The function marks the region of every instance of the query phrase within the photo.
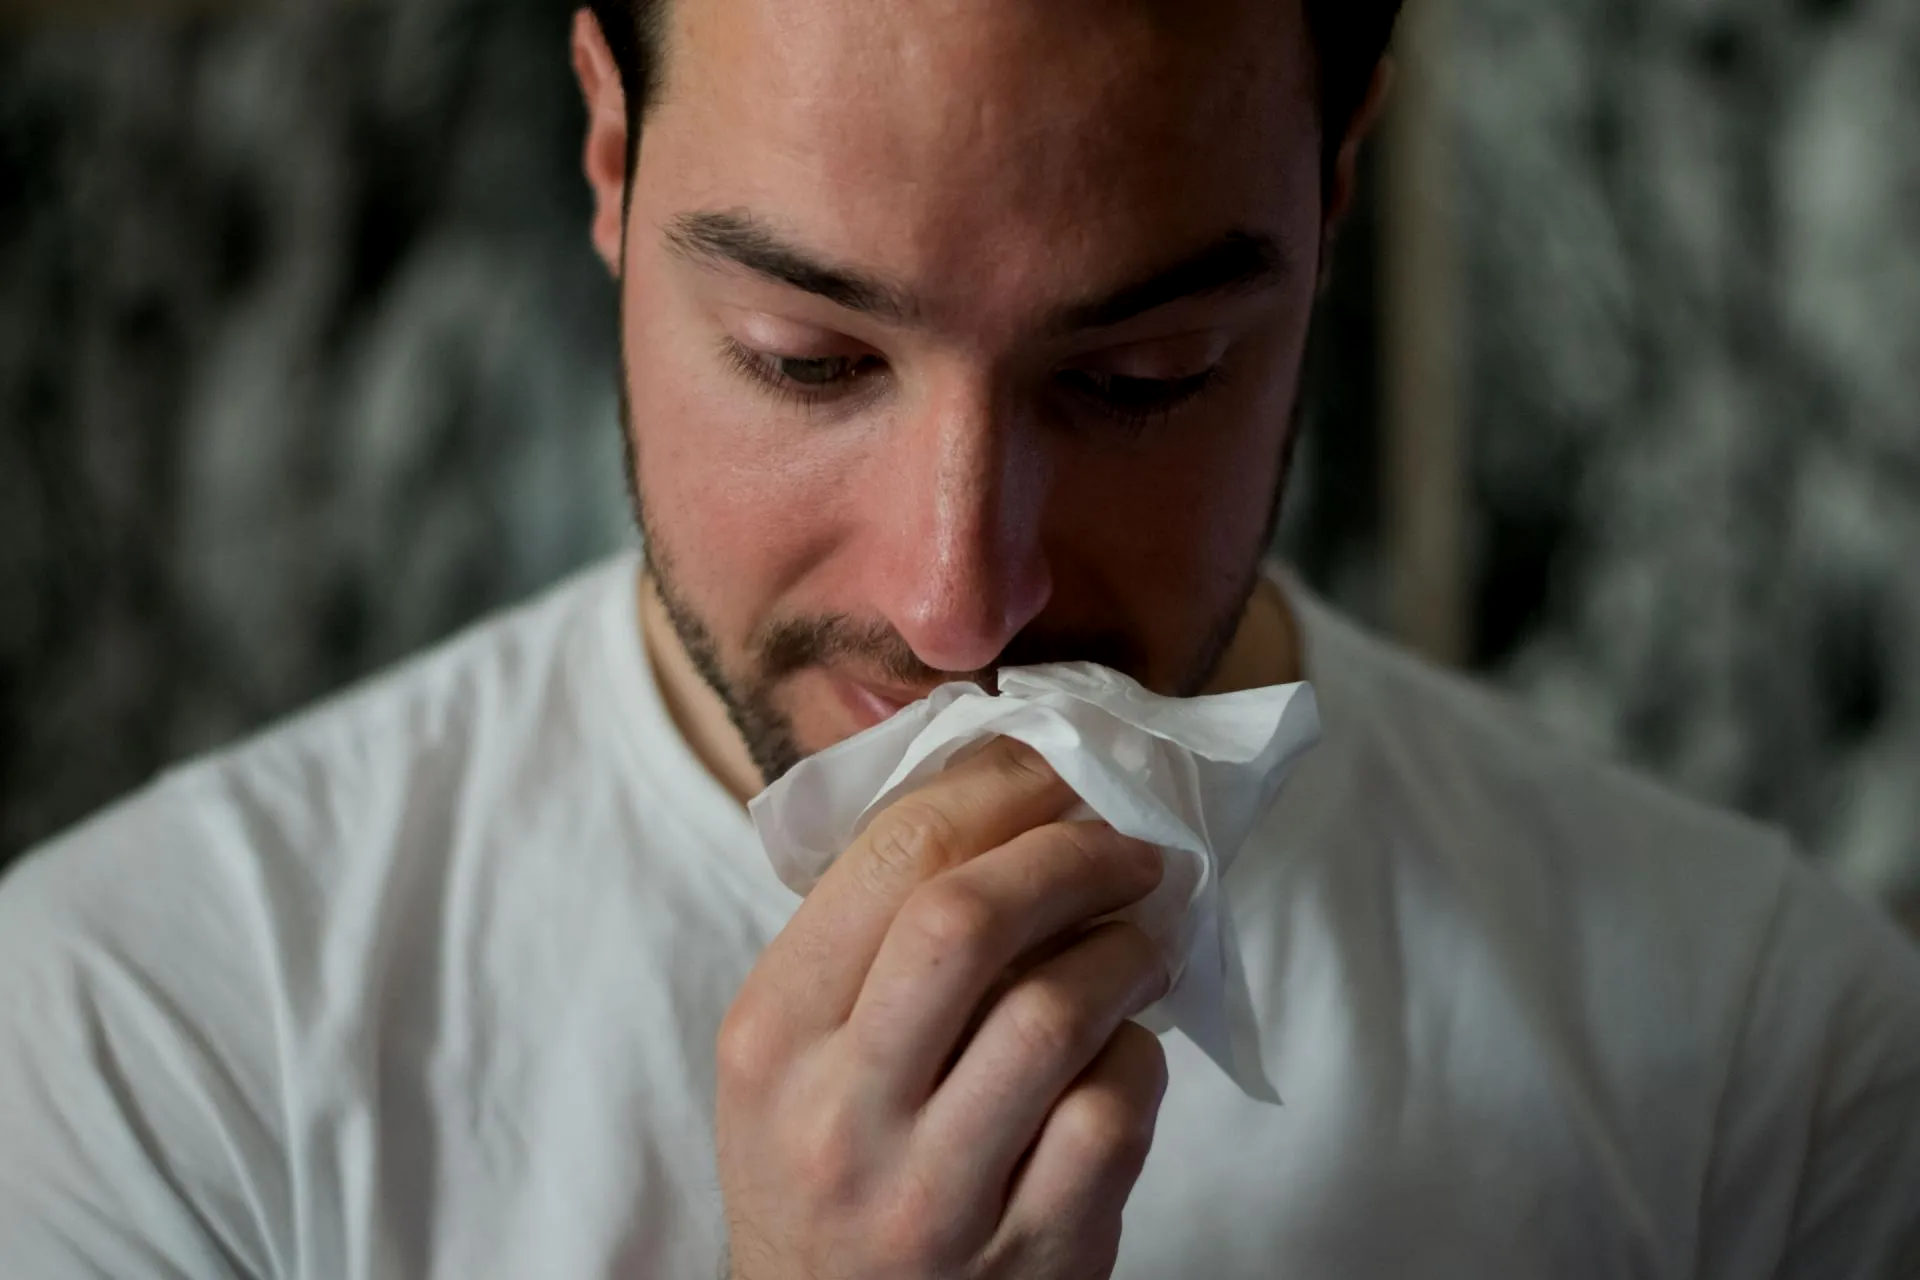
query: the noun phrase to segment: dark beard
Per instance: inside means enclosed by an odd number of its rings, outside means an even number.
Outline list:
[[[770,785],[804,759],[789,718],[777,709],[772,699],[773,683],[762,675],[748,682],[730,679],[719,657],[718,643],[677,586],[668,560],[641,521],[646,572],[650,575],[673,631],[699,675],[721,701],[734,728],[739,733],[765,785]]]
[[[1143,664],[1132,640],[1113,632],[1054,636],[1029,629],[1016,636],[991,667],[972,673],[943,672],[923,664],[895,631],[883,624],[860,625],[842,615],[777,622],[749,645],[751,675],[742,680],[726,671],[716,639],[679,587],[671,556],[640,519],[646,565],[673,631],[697,672],[721,702],[764,782],[770,786],[804,758],[790,719],[776,706],[774,693],[783,680],[802,670],[845,657],[897,684],[925,688],[952,681],[969,681],[990,690],[997,689],[997,669],[1073,661],[1096,662],[1140,679]],[[1258,583],[1266,540],[1251,558],[1228,607],[1215,619],[1173,690],[1176,697],[1195,696],[1211,682],[1236,634]]]
[[[639,480],[624,367],[620,390],[624,461],[635,520],[641,536],[646,566],[676,637],[700,676],[720,700],[766,786],[778,780],[809,754],[800,748],[790,718],[778,709],[773,695],[782,681],[803,670],[845,657],[897,684],[916,688],[963,680],[997,692],[997,669],[1081,660],[1106,666],[1145,683],[1146,657],[1132,638],[1118,631],[1048,632],[1030,627],[1019,633],[989,667],[972,673],[945,672],[925,665],[893,628],[883,623],[860,623],[842,614],[774,622],[748,643],[750,674],[740,679],[727,672],[716,639],[679,585],[670,551],[648,528]],[[1214,620],[1171,690],[1176,697],[1192,697],[1211,683],[1236,635],[1260,580],[1262,563],[1273,541],[1285,486],[1301,424],[1298,405],[1281,449],[1264,532],[1247,561],[1229,605]]]

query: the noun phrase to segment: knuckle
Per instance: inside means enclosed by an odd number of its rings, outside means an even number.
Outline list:
[[[843,1107],[827,1106],[814,1110],[788,1141],[788,1160],[815,1204],[842,1206],[856,1201],[863,1183],[865,1168],[864,1144],[853,1117]]]
[[[970,953],[986,945],[995,930],[996,914],[992,902],[979,891],[955,879],[949,878],[927,884],[910,897],[900,912],[901,923],[937,954]]]
[[[925,878],[956,860],[960,842],[955,819],[933,804],[910,797],[882,813],[868,829],[868,874],[884,882],[895,883],[903,879]]]
[[[1064,1097],[1056,1108],[1053,1122],[1062,1140],[1079,1152],[1090,1163],[1112,1168],[1133,1169],[1144,1163],[1153,1135],[1153,1110],[1110,1089],[1083,1088]]]
[[[1003,1016],[1011,1034],[1027,1054],[1046,1061],[1056,1061],[1085,1054],[1090,1047],[1092,1019],[1079,1003],[1064,992],[1044,982],[1029,980],[1018,985],[1002,999]]]
[[[717,1074],[721,1083],[735,1089],[757,1089],[771,1084],[781,1074],[787,1051],[787,1036],[779,1021],[758,1005],[744,999],[737,1002],[721,1022],[716,1045]]]
[[[944,1273],[947,1264],[961,1256],[964,1230],[961,1218],[949,1210],[938,1193],[923,1177],[903,1176],[878,1212],[872,1225],[871,1240],[889,1273],[908,1274]]]

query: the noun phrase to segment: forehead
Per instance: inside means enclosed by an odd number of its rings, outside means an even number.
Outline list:
[[[1317,227],[1319,138],[1313,60],[1299,4],[1253,0],[671,0],[662,91],[643,131],[636,197],[665,219],[699,208],[749,211],[821,250],[913,281],[1013,295],[1056,278],[1148,265],[1240,226],[1282,237]]]

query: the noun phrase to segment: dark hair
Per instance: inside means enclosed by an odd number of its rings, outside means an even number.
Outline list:
[[[1373,76],[1390,39],[1404,0],[1302,0],[1318,57],[1324,173],[1330,175],[1346,131],[1364,103]],[[586,0],[602,31],[621,75],[627,103],[630,146],[637,148],[642,122],[657,93],[663,42],[665,0]]]

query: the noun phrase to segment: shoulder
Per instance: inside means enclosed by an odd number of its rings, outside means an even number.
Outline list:
[[[1375,638],[1308,598],[1300,607],[1329,740],[1348,789],[1340,828],[1382,851],[1401,881],[1418,885],[1422,907],[1481,940],[1516,986],[1579,1008],[1591,1035],[1640,1038],[1638,1062],[1671,1055],[1724,1064],[1750,1010],[1759,999],[1791,1003],[1799,1012],[1792,1052],[1811,1053],[1820,1015],[1864,991],[1915,992],[1913,952],[1878,913],[1828,882],[1779,831],[1687,798],[1561,741],[1499,693],[1433,667]],[[1755,984],[1784,955],[1798,958],[1796,981]]]
[[[1329,741],[1353,784],[1364,788],[1374,835],[1402,833],[1401,851],[1437,862],[1482,893],[1547,922],[1570,941],[1612,942],[1654,961],[1696,970],[1717,951],[1720,959],[1745,958],[1733,971],[1749,974],[1767,948],[1783,945],[1848,957],[1895,974],[1910,974],[1913,951],[1879,913],[1834,885],[1797,853],[1784,832],[1698,801],[1560,739],[1509,697],[1476,681],[1448,672],[1370,634],[1306,595],[1298,601]]]
[[[294,1213],[288,1161],[301,1089],[342,1090],[373,1010],[401,997],[388,975],[432,940],[462,843],[516,803],[515,779],[533,758],[553,777],[573,774],[567,753],[587,751],[581,720],[595,704],[586,645],[623,565],[597,569],[245,743],[178,769],[24,857],[0,884],[0,1149],[0,1253],[26,1248],[51,1274],[89,1267],[106,1274],[148,1274],[159,1255],[179,1274],[225,1274],[234,1261],[265,1275]],[[125,1228],[127,1255],[86,1224],[94,1212]]]
[[[1704,1205],[1708,1231],[1779,1258],[1774,1274],[1787,1279],[1920,1274],[1920,954],[1895,928],[1809,868],[1796,865],[1788,875],[1751,981],[1723,1090],[1712,1175]]]
[[[458,758],[476,766],[551,746],[545,739],[578,737],[579,723],[604,702],[601,645],[606,617],[631,590],[632,563],[624,558],[589,569],[520,606],[491,617],[430,650],[321,703],[244,744],[202,762],[195,770],[264,794],[284,785],[360,794],[390,789],[395,768],[426,770],[449,767]]]
[[[251,1046],[276,1022],[260,1015],[270,1000],[299,1004],[323,999],[325,955],[343,928],[375,929],[379,913],[403,908],[409,883],[430,877],[459,840],[463,821],[481,822],[511,794],[508,783],[526,756],[580,749],[579,718],[593,699],[572,682],[592,679],[574,651],[588,636],[587,619],[610,588],[611,566],[595,570],[237,746],[180,767],[23,857],[0,884],[0,965],[11,979],[29,971],[68,986],[70,995],[163,1006],[169,1015],[234,1019],[233,1025],[206,1029],[209,1044]]]
[[[32,1274],[266,1274],[291,1208],[288,1184],[272,1154],[284,1140],[275,1030],[283,1018],[258,868],[206,823],[206,776],[187,773],[123,802],[24,858],[0,886],[0,1151],[0,1252]]]
[[[1702,916],[1706,922],[1742,920],[1750,937],[1760,930],[1795,857],[1782,833],[1739,815],[1690,799],[1635,772],[1594,756],[1554,735],[1524,708],[1492,687],[1445,670],[1367,633],[1310,596],[1296,599],[1331,742],[1399,821],[1419,829],[1422,843],[1466,870],[1553,890],[1588,910],[1601,910],[1614,895],[1626,895],[1645,931],[1667,917]]]
[[[582,650],[597,638],[592,625],[624,565],[601,566],[231,748],[180,767],[26,856],[0,886],[1,936],[17,949],[22,938],[146,938],[167,956],[207,950],[215,939],[243,949],[288,945],[316,898],[376,869],[401,848],[426,857],[454,836],[462,807],[497,798],[528,756],[579,747],[582,717],[596,704],[595,671]],[[240,922],[255,917],[255,936],[240,936]]]
[[[1338,828],[1378,855],[1405,900],[1419,904],[1399,917],[1403,945],[1449,947],[1448,985],[1484,980],[1588,1076],[1589,1106],[1618,1120],[1614,1133],[1650,1181],[1703,1199],[1702,1249],[1740,1252],[1788,1275],[1883,1274],[1896,1249],[1920,1247],[1920,1050],[1920,955],[1887,919],[1803,861],[1781,833],[1686,798],[1558,740],[1507,698],[1380,642],[1306,595],[1296,600],[1345,798]]]

